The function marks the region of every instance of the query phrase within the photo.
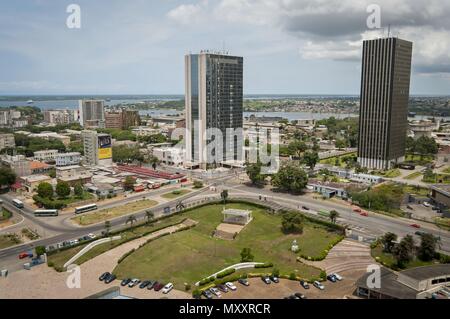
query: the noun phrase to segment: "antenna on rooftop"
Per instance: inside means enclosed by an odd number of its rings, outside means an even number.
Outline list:
[[[391,33],[391,26],[389,23],[388,28],[388,39],[390,37]]]

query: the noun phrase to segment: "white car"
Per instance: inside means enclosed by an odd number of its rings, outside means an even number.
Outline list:
[[[168,283],[167,286],[166,284],[162,290],[163,295],[164,294],[168,294],[173,288],[173,284],[172,283]]]
[[[315,285],[313,286],[321,290],[323,290],[326,288],[318,281],[314,281],[313,285]]]
[[[92,239],[95,239],[96,237],[96,235],[91,233],[86,236]]]
[[[431,205],[427,202],[423,202],[423,205],[426,207],[430,207]]]
[[[229,282],[225,283],[225,286],[229,289],[233,291],[236,291],[237,289],[237,288],[233,283]]]
[[[220,293],[219,289],[215,288],[210,288],[210,292],[219,298],[222,296],[221,291]]]
[[[331,274],[339,281],[342,281],[343,279],[343,277],[336,273]]]
[[[140,281],[139,279],[132,279],[130,283],[128,284],[129,288],[133,288],[134,287],[141,282]]]

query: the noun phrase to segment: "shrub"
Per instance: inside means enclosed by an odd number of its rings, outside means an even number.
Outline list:
[[[232,274],[235,273],[236,270],[233,268],[226,270],[222,272],[221,272],[216,276],[218,279],[223,278]]]
[[[195,299],[197,296],[197,298],[201,296],[201,291],[198,289],[197,289],[193,291],[192,295]]]
[[[269,268],[273,267],[273,263],[262,263],[264,264],[259,264],[255,265],[254,269],[255,268]]]
[[[203,182],[196,180],[198,181],[194,181],[193,185],[195,189],[203,188]]]
[[[321,271],[320,273],[320,277],[322,280],[326,280],[327,275],[325,271]]]
[[[191,285],[190,284],[186,284],[185,287],[185,291],[187,291],[191,290]]]

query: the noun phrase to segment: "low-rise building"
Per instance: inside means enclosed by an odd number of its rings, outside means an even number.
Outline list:
[[[40,184],[45,182],[50,183],[52,182],[52,178],[47,175],[32,175],[28,176],[24,176],[20,178],[21,183],[23,188],[25,188],[27,192],[31,193],[36,190],[39,185]]]
[[[56,157],[58,153],[58,150],[41,150],[43,151],[38,151],[34,152],[34,159],[38,161],[48,162],[49,161],[55,161]]]
[[[15,139],[14,134],[0,134],[0,150],[2,150],[6,148],[14,148],[15,146]]]
[[[66,153],[61,153],[57,154],[55,159],[56,161],[56,166],[59,167],[78,165],[79,165],[81,161],[81,154],[78,152],[70,152]]]
[[[11,156],[9,155],[3,155],[1,158],[1,163],[6,166],[10,168],[15,172],[18,177],[27,176],[32,174],[30,166],[30,161],[29,161],[22,155]]]
[[[62,181],[68,182],[72,186],[80,182],[84,184],[91,182],[93,174],[87,170],[83,167],[78,165],[72,165],[74,166],[58,167],[56,169],[56,176],[57,180]]]
[[[31,174],[44,174],[49,172],[52,168],[53,167],[45,163],[38,161],[30,161],[30,166]]]
[[[46,110],[42,113],[44,113],[44,120],[45,122],[50,124],[61,125],[73,123],[77,120],[76,116],[77,116],[76,112],[73,110],[64,109],[62,110]]]
[[[168,165],[182,165],[184,162],[184,149],[180,148],[173,147],[170,147],[166,148],[154,148],[153,151],[153,156],[155,156],[161,162]]]

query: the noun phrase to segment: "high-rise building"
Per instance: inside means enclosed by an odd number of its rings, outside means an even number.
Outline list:
[[[79,118],[80,124],[84,127],[88,122],[90,127],[95,127],[95,126],[99,127],[104,128],[105,115],[104,114],[104,100],[79,100]]]
[[[95,131],[87,130],[82,131],[82,136],[84,147],[84,156],[85,164],[92,166],[98,165],[103,166],[111,166],[113,162],[112,159],[112,139],[111,135],[98,133]]]
[[[359,128],[358,163],[363,167],[374,169],[390,169],[397,163],[402,162],[405,156],[406,140],[408,121],[407,122],[411,71],[412,49],[413,43],[400,39],[391,37],[373,40],[364,41],[363,48],[361,94]]]
[[[118,110],[109,110],[105,112],[105,128],[120,129],[128,130],[129,128],[134,127],[140,126],[141,122],[139,111],[135,110],[120,109]]]
[[[186,113],[186,149],[185,160],[187,165],[205,168],[226,164],[233,165],[237,162],[243,162],[243,138],[242,134],[243,122],[243,58],[241,57],[205,52],[198,54],[190,54],[185,57]],[[221,131],[223,148],[211,151],[207,146],[213,139],[205,139],[206,131],[215,127]],[[210,156],[214,156],[217,160],[212,160]]]

